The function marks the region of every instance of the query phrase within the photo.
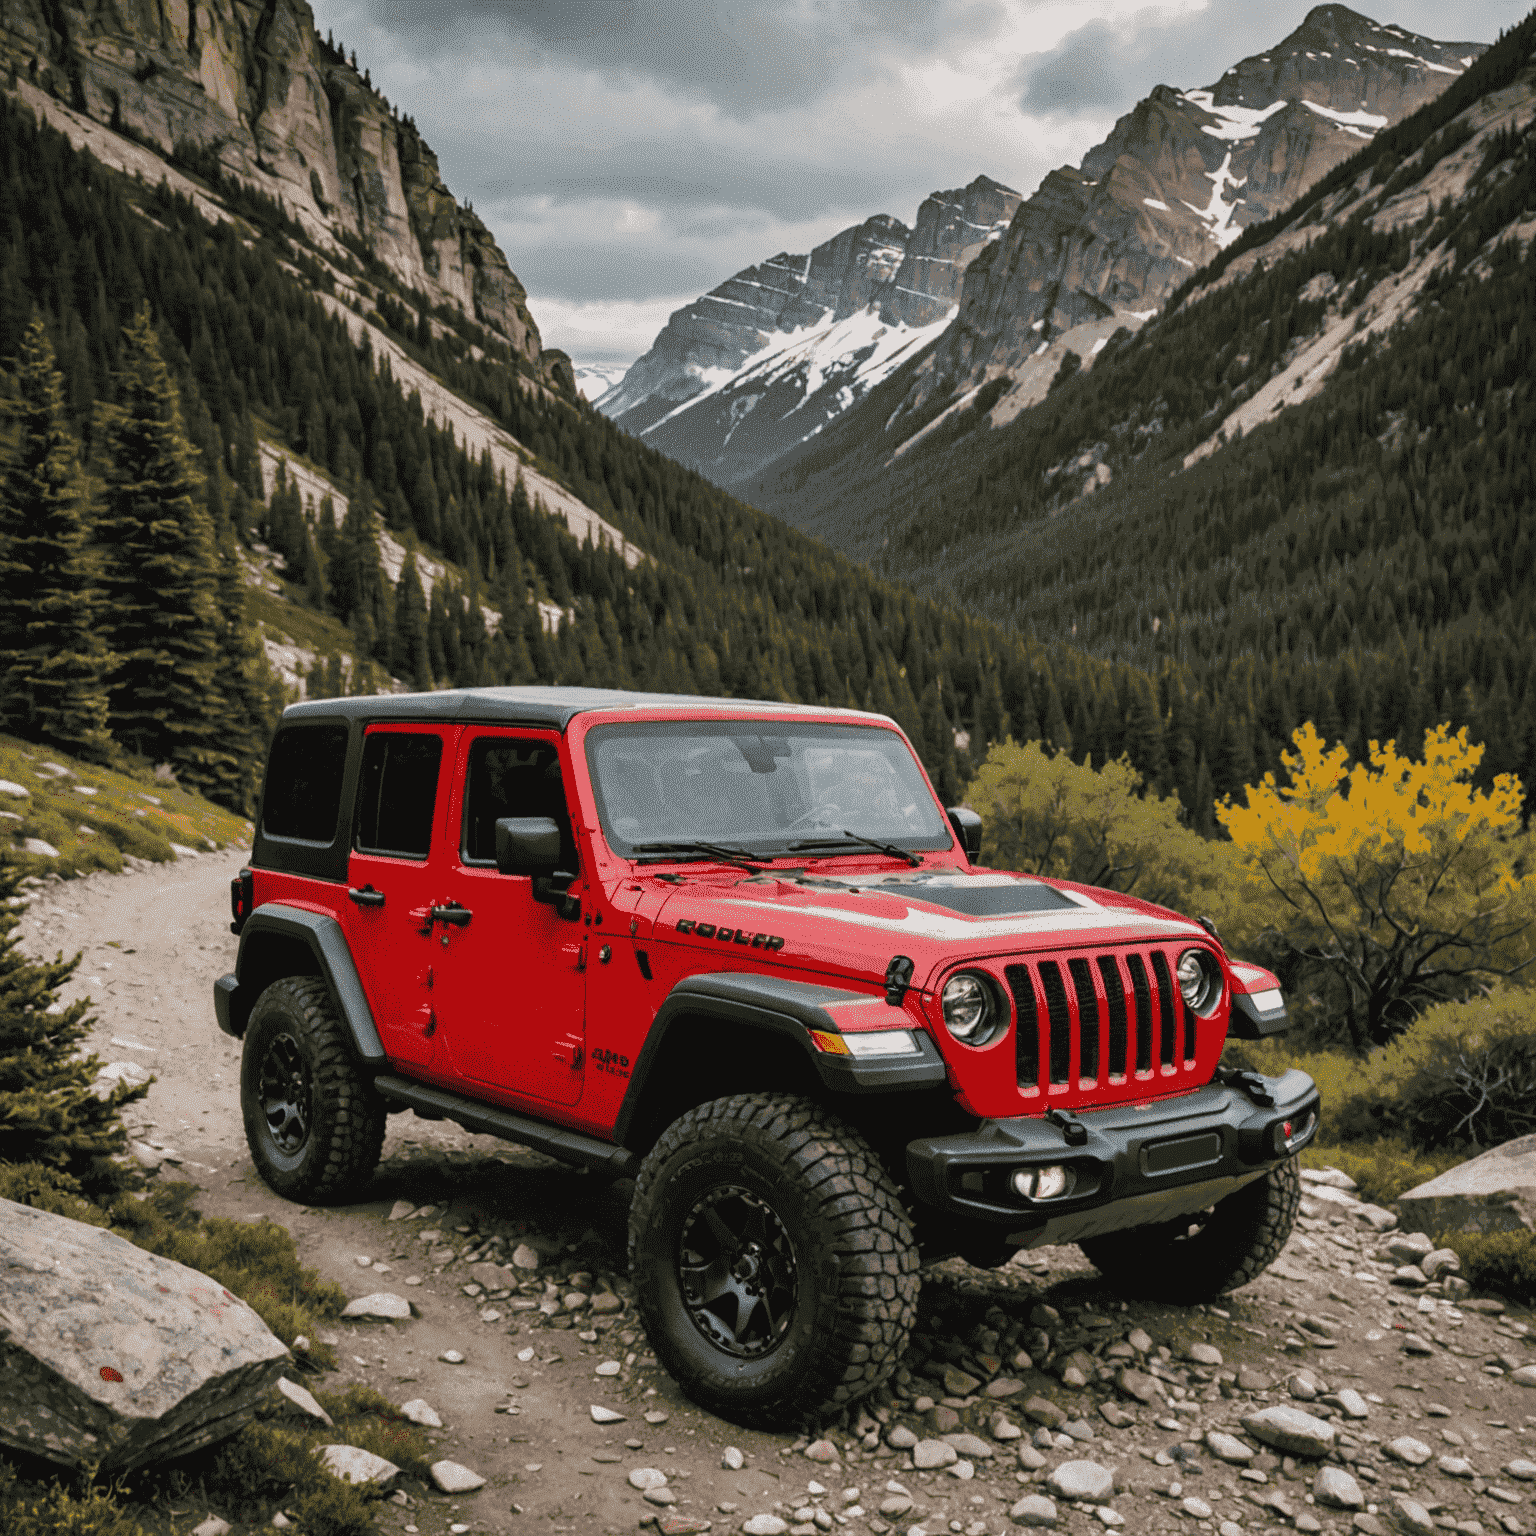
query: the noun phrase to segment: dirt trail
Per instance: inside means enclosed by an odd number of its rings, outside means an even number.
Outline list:
[[[478,1493],[451,1499],[407,1482],[408,1504],[382,1506],[385,1532],[621,1533],[659,1517],[676,1536],[702,1529],[758,1535],[1001,1536],[1038,1522],[1071,1531],[1273,1531],[1523,1533],[1532,1528],[1536,1397],[1514,1372],[1533,1361],[1524,1320],[1390,1283],[1398,1262],[1356,1208],[1313,1187],[1285,1257],[1221,1308],[1127,1306],[1107,1294],[1075,1248],[1048,1250],[990,1274],[954,1262],[927,1273],[918,1335],[890,1393],[830,1432],[836,1460],[807,1460],[805,1439],[746,1432],[691,1407],[656,1366],[634,1321],[623,1261],[629,1183],[610,1185],[452,1126],[395,1115],[369,1201],[329,1211],[295,1207],[274,1196],[253,1172],[237,1106],[239,1047],[213,1024],[211,984],[234,963],[226,890],[243,857],[236,849],[121,875],[44,884],[24,919],[24,945],[32,954],[85,951],[72,996],[91,995],[100,1019],[91,1043],[105,1062],[138,1062],[158,1078],[130,1119],[142,1144],[159,1143],[170,1160],[161,1175],[193,1179],[205,1214],[278,1221],[296,1234],[303,1259],[356,1296],[383,1289],[409,1297],[422,1315],[406,1323],[338,1324],[339,1380],[367,1382],[398,1403],[422,1397],[441,1415],[440,1453],[489,1479]],[[1277,1455],[1242,1427],[1243,1416],[1281,1403],[1328,1419],[1335,1441],[1328,1459]],[[1069,1468],[1086,1463],[1114,1474],[1106,1504],[1074,1499]],[[628,1477],[636,1468],[660,1469],[668,1486],[646,1499]],[[540,1259],[537,1271],[507,1265],[519,1246]],[[625,1414],[619,1424],[594,1423],[593,1404]],[[739,1471],[721,1464],[729,1446],[741,1452]],[[1362,1507],[1331,1508],[1330,1489]]]

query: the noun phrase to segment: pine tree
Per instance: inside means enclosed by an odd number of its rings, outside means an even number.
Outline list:
[[[249,817],[253,812],[268,740],[281,704],[281,688],[266,659],[258,630],[249,618],[247,592],[234,528],[226,523],[217,545],[217,613],[218,655],[214,686],[223,711],[216,752],[210,763],[211,780],[206,791],[211,799]]]
[[[116,376],[117,403],[100,408],[96,436],[105,484],[97,533],[103,551],[107,641],[119,658],[110,678],[110,726],[120,742],[152,760],[168,760],[195,788],[212,787],[218,778],[213,763],[224,711],[213,687],[219,656],[214,545],[208,514],[198,499],[201,478],[195,467],[195,452],[183,431],[176,387],[165,367],[146,305],[126,329],[122,371]]]
[[[40,317],[33,320],[26,331],[18,366],[19,399],[12,411],[20,420],[20,439],[0,487],[0,702],[8,725],[22,734],[99,761],[111,756],[105,678],[112,661],[95,629],[101,595],[94,584],[95,568],[88,552],[88,518],[77,444],[63,422],[63,382]]]
[[[8,904],[18,891],[22,871],[7,857],[0,857],[0,1105],[0,1165],[38,1163],[76,1179],[86,1195],[99,1195],[132,1185],[135,1177],[130,1167],[114,1160],[127,1149],[119,1114],[122,1106],[145,1096],[149,1087],[117,1084],[104,1099],[91,1091],[98,1058],[76,1054],[93,1025],[87,1000],[61,1007],[55,994],[78,967],[80,958],[31,961],[20,950],[15,932],[22,915]]]
[[[408,546],[395,592],[390,666],[392,673],[418,690],[430,690],[432,683],[428,652],[427,607],[413,548]]]

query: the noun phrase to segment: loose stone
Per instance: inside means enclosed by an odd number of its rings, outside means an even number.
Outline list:
[[[1432,1536],[1436,1528],[1434,1519],[1423,1506],[1416,1501],[1400,1493],[1394,1493],[1384,1512],[1392,1525],[1406,1536]]]
[[[1213,1430],[1208,1432],[1205,1438],[1206,1445],[1217,1458],[1230,1464],[1241,1465],[1248,1463],[1253,1459],[1254,1451],[1239,1439],[1223,1432]]]
[[[1410,1436],[1400,1436],[1385,1444],[1382,1452],[1391,1458],[1413,1466],[1420,1466],[1429,1460],[1432,1454],[1430,1447]]]
[[[454,1364],[464,1363],[465,1357],[459,1350],[449,1349],[442,1352],[439,1356],[439,1360],[445,1363]]]
[[[1215,1367],[1221,1366],[1224,1362],[1220,1349],[1206,1342],[1197,1342],[1190,1345],[1188,1352],[1188,1358],[1198,1364]]]
[[[595,1374],[599,1377],[614,1377],[620,1374],[621,1368],[620,1361],[611,1360],[600,1363],[595,1370]]]
[[[1181,1507],[1192,1517],[1199,1520],[1205,1520],[1210,1518],[1213,1512],[1211,1506],[1198,1498],[1194,1497],[1183,1498]]]
[[[443,1421],[425,1399],[417,1398],[408,1401],[400,1405],[399,1411],[410,1423],[429,1428],[442,1428]]]
[[[953,1366],[945,1367],[942,1378],[947,1394],[957,1397],[965,1397],[975,1392],[981,1384],[977,1378]]]
[[[1025,1402],[1023,1409],[1024,1415],[1037,1423],[1054,1428],[1065,1422],[1068,1416],[1059,1406],[1049,1400],[1039,1396],[1033,1396]]]
[[[616,1411],[601,1405],[590,1405],[590,1414],[594,1422],[600,1424],[609,1424],[623,1422],[627,1416]]]
[[[912,1448],[913,1466],[919,1470],[933,1470],[953,1464],[959,1459],[958,1453],[953,1446],[942,1440],[929,1439],[920,1441]]]
[[[637,1467],[628,1472],[628,1481],[632,1487],[642,1492],[654,1488],[666,1487],[668,1479],[666,1475],[657,1468],[645,1467]]]
[[[361,1448],[349,1445],[334,1444],[315,1448],[314,1454],[318,1455],[327,1471],[339,1479],[357,1485],[370,1483],[381,1486],[389,1482],[398,1472],[399,1468],[385,1459]]]
[[[340,1315],[347,1318],[369,1318],[391,1320],[405,1320],[411,1317],[410,1302],[406,1299],[394,1293],[373,1293],[350,1301],[343,1309]]]
[[[1463,1458],[1448,1456],[1443,1456],[1438,1459],[1437,1464],[1441,1472],[1449,1476],[1460,1478],[1473,1478],[1476,1474],[1471,1462]]]
[[[772,1514],[760,1514],[752,1517],[744,1523],[742,1529],[746,1536],[783,1536],[789,1527],[785,1520]]]
[[[947,1443],[954,1447],[958,1454],[962,1457],[973,1459],[990,1459],[994,1454],[993,1447],[978,1437],[967,1432],[950,1433],[943,1437]]]
[[[1322,1458],[1334,1447],[1335,1432],[1331,1424],[1295,1408],[1277,1405],[1243,1416],[1243,1427],[1262,1442],[1290,1454]]]
[[[1010,1516],[1016,1523],[1028,1527],[1054,1527],[1059,1519],[1056,1504],[1050,1498],[1037,1494],[1030,1494],[1020,1499],[1010,1508]]]
[[[1114,1489],[1114,1475],[1107,1469],[1095,1462],[1083,1460],[1065,1462],[1052,1471],[1047,1484],[1059,1497],[1092,1503],[1105,1503],[1112,1497]]]
[[[898,1450],[909,1450],[917,1445],[919,1437],[907,1426],[899,1424],[891,1427],[886,1436],[886,1442],[892,1448]]]
[[[1510,1476],[1518,1480],[1527,1481],[1536,1480],[1536,1462],[1523,1459],[1516,1459],[1505,1465],[1503,1470]]]
[[[1326,1507],[1344,1510],[1358,1510],[1364,1508],[1366,1501],[1358,1482],[1351,1474],[1336,1466],[1324,1466],[1318,1472],[1313,1485],[1313,1493],[1317,1503]]]
[[[1116,1373],[1116,1385],[1120,1391],[1144,1404],[1151,1405],[1157,1402],[1164,1394],[1163,1384],[1151,1375],[1125,1366]]]
[[[431,1464],[430,1473],[434,1483],[440,1491],[446,1494],[461,1494],[471,1492],[485,1485],[486,1479],[465,1466],[449,1460],[442,1460]]]
[[[741,1470],[744,1464],[744,1454],[740,1449],[734,1446],[727,1446],[722,1455],[722,1467],[729,1470]]]
[[[1369,1406],[1360,1393],[1352,1388],[1345,1388],[1337,1394],[1338,1403],[1343,1412],[1352,1419],[1366,1419],[1369,1413]]]
[[[675,1504],[677,1496],[669,1487],[653,1487],[643,1491],[642,1497],[651,1504],[664,1507]]]
[[[808,1459],[815,1462],[826,1463],[837,1461],[840,1457],[840,1453],[836,1445],[828,1439],[819,1439],[807,1446],[803,1454]]]

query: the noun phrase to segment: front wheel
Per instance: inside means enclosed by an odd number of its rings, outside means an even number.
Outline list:
[[[1135,1228],[1081,1241],[1080,1248],[1114,1290],[1128,1297],[1177,1303],[1209,1300],[1249,1283],[1279,1256],[1293,1228],[1300,1201],[1300,1180],[1297,1160],[1292,1158],[1223,1199],[1208,1211],[1154,1227]]]
[[[357,1071],[348,1040],[322,979],[300,975],[273,982],[256,1000],[245,1035],[241,1068],[241,1107],[249,1148],[258,1172],[273,1191],[289,1199],[318,1202],[345,1199],[366,1185],[381,1155],[386,1116],[384,1103]]]
[[[717,1100],[690,1111],[668,1128],[642,1165],[629,1218],[629,1249],[638,1310],[659,1360],[698,1404],[743,1425],[768,1428],[819,1422],[873,1389],[893,1371],[910,1338],[919,1289],[916,1241],[896,1188],[863,1138],[806,1099],[756,1093]]]

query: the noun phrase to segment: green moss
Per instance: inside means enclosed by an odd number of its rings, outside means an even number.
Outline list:
[[[0,1529],[8,1536],[152,1536],[135,1510],[121,1506],[116,1489],[92,1489],[73,1491],[58,1480],[43,1485],[21,1480],[12,1467],[0,1459]]]
[[[1401,1194],[1457,1165],[1464,1158],[1456,1152],[1426,1153],[1415,1150],[1400,1140],[1384,1139],[1371,1143],[1362,1142],[1345,1145],[1313,1145],[1300,1154],[1303,1166],[1311,1168],[1335,1167],[1358,1183],[1360,1198],[1378,1205],[1388,1206]]]

